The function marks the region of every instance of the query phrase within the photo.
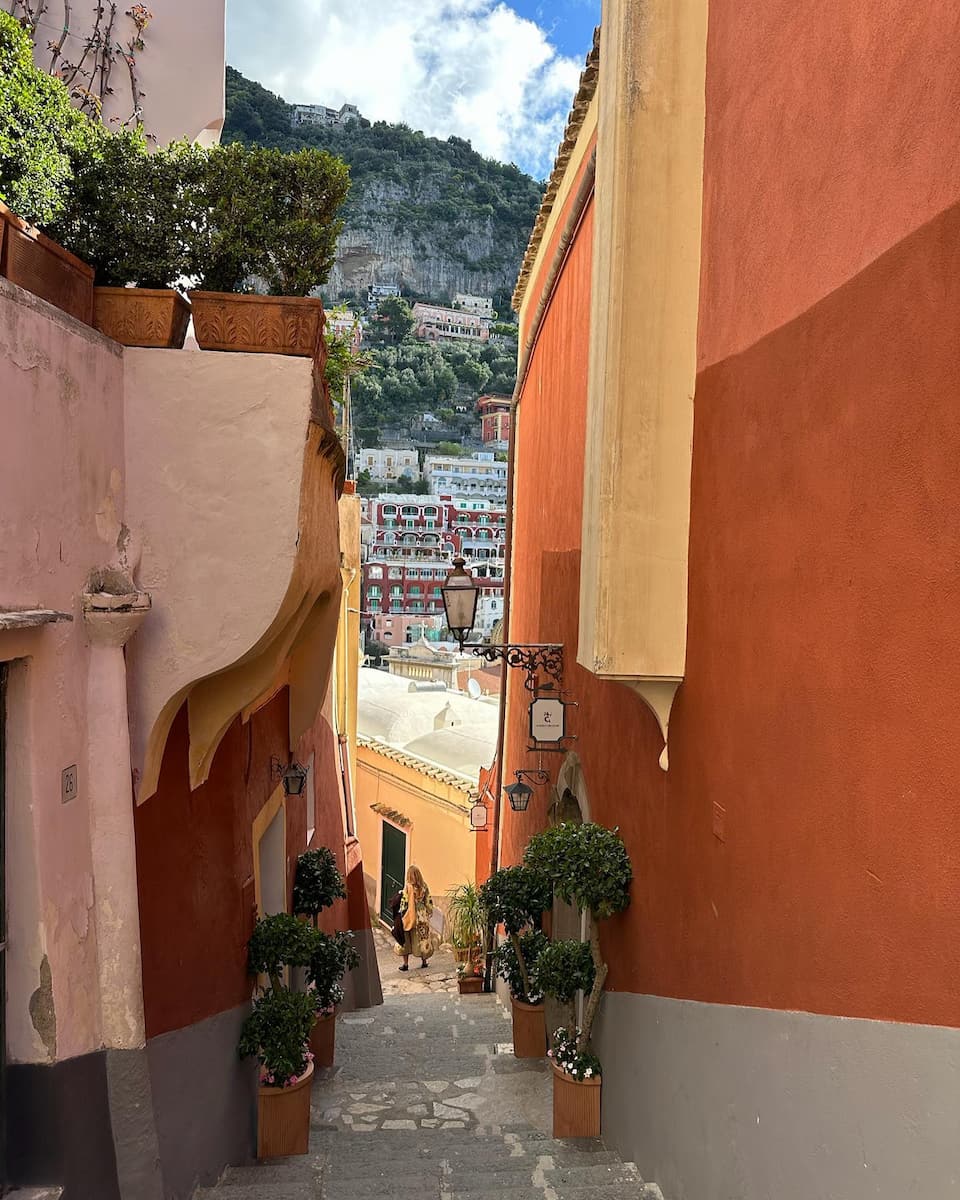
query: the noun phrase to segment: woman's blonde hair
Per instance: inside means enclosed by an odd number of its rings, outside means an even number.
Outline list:
[[[422,893],[426,890],[426,886],[424,878],[418,867],[411,865],[407,871],[406,879],[407,885],[412,887],[417,892]]]

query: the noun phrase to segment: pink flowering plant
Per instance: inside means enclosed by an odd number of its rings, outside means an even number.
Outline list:
[[[579,1040],[582,1033],[581,1029],[576,1027],[572,1029],[562,1026],[554,1032],[548,1056],[560,1070],[581,1082],[602,1076],[600,1060],[591,1053],[579,1049]]]

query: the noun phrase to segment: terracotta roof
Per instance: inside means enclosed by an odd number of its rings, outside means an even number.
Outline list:
[[[594,32],[593,44],[587,56],[584,70],[581,75],[579,87],[568,118],[565,130],[527,248],[512,299],[513,310],[519,311],[548,220],[551,213],[586,114],[595,94],[599,74],[600,30],[598,25]]]

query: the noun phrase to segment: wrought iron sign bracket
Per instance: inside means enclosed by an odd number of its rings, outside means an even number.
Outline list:
[[[519,667],[526,671],[525,688],[531,692],[536,692],[540,673],[553,680],[559,690],[563,674],[563,644],[476,644],[463,647],[472,651],[475,656],[480,657],[491,663],[501,660],[509,667]]]
[[[549,773],[543,769],[529,770],[519,769],[513,772],[518,780],[524,778],[535,784],[549,784],[551,781]]]

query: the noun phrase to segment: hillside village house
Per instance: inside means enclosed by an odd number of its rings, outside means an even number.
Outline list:
[[[563,687],[576,702],[576,752],[560,758],[524,813],[505,813],[503,858],[516,863],[559,789],[568,811],[620,829],[634,864],[631,906],[599,930],[610,972],[600,1019],[604,1138],[671,1199],[850,1200],[907,1195],[942,1200],[957,1193],[960,1025],[956,699],[960,696],[958,318],[960,307],[960,177],[954,125],[960,94],[957,5],[938,0],[913,8],[848,0],[799,6],[700,0],[605,0],[599,50],[591,55],[516,291],[522,348],[515,435],[509,641],[564,645]],[[520,672],[510,672],[503,776],[529,766],[527,700]]]
[[[452,307],[456,310],[464,311],[494,320],[496,315],[493,309],[493,301],[491,297],[478,296],[464,293],[456,293],[453,298]]]
[[[418,452],[412,447],[402,447],[397,449],[365,448],[356,452],[355,459],[357,473],[366,471],[374,481],[394,482],[405,476],[415,483],[420,477]]]
[[[507,462],[498,460],[493,451],[478,451],[469,456],[459,456],[428,454],[424,460],[423,477],[427,482],[433,495],[480,496],[502,502],[506,501],[507,483]]]
[[[0,1092],[0,1183],[54,1186],[77,1200],[179,1200],[252,1155],[257,1068],[237,1058],[237,1038],[253,994],[245,947],[257,915],[288,910],[296,857],[309,846],[330,846],[347,880],[349,897],[324,915],[330,928],[354,929],[364,958],[347,1003],[363,1006],[380,1000],[355,816],[355,726],[360,594],[358,500],[344,482],[344,462],[323,380],[323,361],[263,354],[125,348],[6,280],[0,278],[0,394],[7,402],[0,454],[0,815],[5,831],[3,887],[8,926],[0,950],[0,1048],[6,1093]],[[173,5],[150,54],[149,125],[170,135],[216,131],[222,118],[223,5]],[[281,776],[295,762],[308,771],[301,795],[287,795]]]
[[[511,397],[498,395],[480,395],[476,406],[481,418],[481,436],[486,447],[496,450],[505,450],[509,446],[511,421]]]
[[[468,309],[463,310],[416,302],[412,310],[415,323],[415,334],[419,339],[438,341],[464,341],[485,342],[489,340],[492,316]]]

